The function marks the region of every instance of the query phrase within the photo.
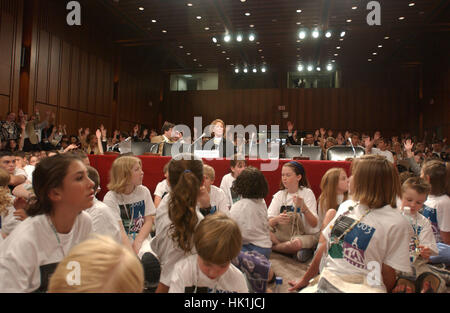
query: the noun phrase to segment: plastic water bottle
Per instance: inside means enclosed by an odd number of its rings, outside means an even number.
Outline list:
[[[281,293],[281,289],[282,281],[283,283],[282,277],[276,277],[276,283],[274,291],[274,293]]]

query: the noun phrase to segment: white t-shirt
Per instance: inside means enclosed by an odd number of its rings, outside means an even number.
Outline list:
[[[383,283],[381,272],[382,264],[386,264],[396,270],[407,273],[411,271],[409,252],[409,244],[413,232],[409,224],[399,211],[388,205],[381,208],[372,210],[342,239],[338,245],[331,245],[336,237],[337,238],[367,211],[369,207],[362,205],[357,205],[352,199],[341,204],[335,217],[325,228],[322,233],[328,242],[328,253],[324,267],[336,275],[356,275],[367,279],[374,269],[379,269],[379,286],[373,286],[386,293],[386,288]],[[335,224],[339,217],[340,227]],[[353,206],[353,210],[348,209]]]
[[[0,230],[3,234],[7,235],[11,234],[14,229],[21,223],[21,220],[17,219],[14,215],[15,210],[14,206],[11,205],[7,207],[7,215],[6,212],[0,216]]]
[[[197,261],[198,255],[192,255],[179,261],[175,266],[170,285],[169,293],[239,293],[249,293],[244,274],[232,264],[224,274],[214,280],[205,275],[200,269]]]
[[[303,189],[298,189],[297,192],[292,194],[288,193],[287,189],[279,191],[274,195],[271,203],[268,210],[268,218],[276,217],[282,213],[282,206],[286,206],[285,210],[290,211],[297,211],[293,204],[293,196],[296,195],[302,198],[308,208],[315,217],[318,217],[317,208],[317,204],[315,196],[312,190],[306,187],[301,188]],[[305,234],[315,234],[320,231],[321,226],[319,222],[315,227],[310,226],[305,217],[304,214],[301,214],[301,218],[305,229]]]
[[[234,192],[232,193],[231,189],[232,185],[235,180],[231,173],[224,175],[221,182],[220,187],[224,192],[227,197],[228,205],[231,209],[231,207],[235,202],[239,200],[239,197]]]
[[[426,218],[430,220],[435,237],[437,243],[442,242],[440,231],[446,232],[450,232],[450,197],[446,195],[437,196],[429,195],[427,200],[424,204],[423,212],[422,213]]]
[[[49,223],[47,215],[39,215],[35,217],[30,217],[19,224],[15,231],[10,234],[0,245],[0,292],[32,292],[38,289],[42,283],[47,283],[48,275],[53,273],[57,265],[69,252],[71,248],[88,238],[93,231],[91,218],[87,213],[81,212],[76,219],[71,231],[67,234],[57,234],[62,244],[59,244],[56,236]],[[42,281],[40,277],[45,277]]]
[[[24,169],[18,168],[16,167],[14,172],[14,176],[18,176],[21,175],[28,179],[27,173],[26,173]]]
[[[162,198],[167,194],[170,192],[170,188],[167,182],[167,179],[165,179],[157,184],[154,194],[156,196],[160,196],[158,197]]]
[[[127,195],[123,194],[119,194],[113,191],[109,191],[104,197],[103,201],[108,207],[112,208],[118,221],[122,221],[126,232],[129,233],[138,233],[144,224],[144,217],[147,216],[156,214],[156,210],[149,190],[146,186],[140,185],[135,188],[133,192]]]
[[[185,253],[178,245],[178,243],[172,240],[170,229],[172,222],[169,217],[168,206],[171,195],[169,194],[163,198],[158,208],[155,221],[156,232],[155,236],[151,242],[151,249],[154,251],[158,258],[161,266],[160,282],[169,287],[170,285],[172,274],[175,264],[184,257],[191,254],[195,254],[195,249],[192,242],[192,249],[190,253]],[[197,209],[196,211],[198,219],[198,223],[203,219],[203,215]]]
[[[230,210],[228,206],[228,201],[226,196],[222,189],[219,188],[213,185],[211,185],[211,190],[209,194],[210,198],[211,210],[211,214],[212,214],[218,211],[230,216]]]
[[[383,151],[377,148],[372,148],[372,150],[371,154],[379,155],[384,156],[388,159],[387,160],[391,162],[391,163],[395,163],[394,162],[393,154],[389,151],[387,150]]]
[[[103,235],[107,235],[115,239],[118,243],[122,243],[121,232],[119,224],[114,214],[112,209],[102,202],[95,198],[94,199],[94,205],[86,211],[91,217],[93,225],[93,232],[99,234]]]
[[[413,262],[415,258],[415,251],[418,246],[416,248],[415,237],[417,236],[419,240],[419,245],[427,247],[431,250],[432,254],[430,255],[438,255],[439,252],[437,246],[435,238],[430,221],[421,214],[416,212],[416,216],[404,215],[405,218],[411,226],[413,231],[413,236],[411,236],[409,248],[410,256],[410,261]]]
[[[272,243],[270,237],[270,230],[268,221],[267,208],[264,199],[253,199],[243,198],[237,202],[231,207],[230,212],[231,218],[235,220],[241,231],[244,245],[250,243],[256,246],[264,248],[272,248]]]
[[[26,174],[29,181],[32,182],[32,175],[35,169],[35,166],[31,165],[26,165],[24,168],[24,170]]]

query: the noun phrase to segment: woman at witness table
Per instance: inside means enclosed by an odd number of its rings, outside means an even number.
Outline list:
[[[31,217],[23,221],[0,245],[0,292],[46,292],[48,284],[48,280],[58,264],[68,253],[71,248],[88,238],[89,234],[93,231],[91,218],[83,211],[93,205],[94,195],[94,184],[88,177],[86,167],[79,158],[70,154],[65,154],[43,159],[36,167],[33,178],[33,188],[36,195],[26,213]]]
[[[211,123],[211,127],[212,139],[205,143],[203,150],[219,150],[219,157],[224,158],[234,155],[235,151],[234,150],[234,143],[230,142],[225,139],[225,124],[221,119],[216,119]]]

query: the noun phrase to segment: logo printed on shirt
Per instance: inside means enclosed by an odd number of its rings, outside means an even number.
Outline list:
[[[344,252],[344,259],[349,263],[359,268],[366,269],[365,260],[365,251],[375,231],[375,228],[361,222],[357,226],[352,229],[344,238],[344,242],[343,246]]]
[[[422,215],[430,221],[435,238],[437,243],[441,242],[440,230],[439,230],[437,218],[437,213],[435,208],[432,208],[426,205],[424,205]]]
[[[122,219],[124,226],[126,232],[139,232],[142,227],[144,223],[145,209],[145,203],[143,199],[141,201],[129,204],[119,205]],[[131,216],[131,221],[130,219]]]

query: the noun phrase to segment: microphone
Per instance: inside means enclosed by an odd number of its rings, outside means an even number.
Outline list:
[[[352,142],[352,140],[349,136],[348,140],[350,143],[354,153],[354,158],[356,158],[356,152]]]
[[[305,138],[301,138],[301,143],[300,156],[304,155],[303,154],[303,142]]]
[[[199,140],[206,136],[206,133],[204,133],[194,141],[189,147],[189,152],[191,152],[191,147],[195,145]]]

